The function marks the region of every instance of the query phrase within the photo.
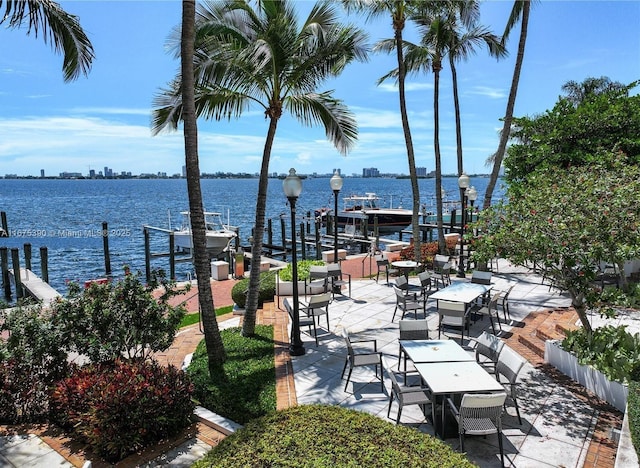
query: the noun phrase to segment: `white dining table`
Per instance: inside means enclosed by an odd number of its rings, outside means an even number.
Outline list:
[[[475,361],[475,358],[457,343],[453,340],[399,340],[400,345],[407,357],[415,363],[452,362],[469,361]]]
[[[435,413],[436,409],[437,397],[442,397],[441,404],[441,438],[445,437],[445,406],[444,397],[449,396],[461,395],[465,393],[484,393],[505,391],[503,385],[475,361],[458,361],[456,362],[431,362],[415,363],[415,367],[424,382],[430,389],[432,396],[432,416],[434,427],[437,431],[436,417]]]
[[[471,303],[484,294],[491,290],[492,286],[490,285],[459,281],[437,291],[430,295],[430,299],[451,301],[454,302],[461,302],[467,304]]]
[[[408,275],[411,270],[417,268],[418,264],[417,262],[409,260],[398,260],[391,263],[392,266],[401,270],[406,279],[408,280]]]

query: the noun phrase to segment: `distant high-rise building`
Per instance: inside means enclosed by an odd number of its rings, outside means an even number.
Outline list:
[[[185,178],[186,178],[186,165],[183,165],[182,168],[182,177]]]
[[[369,177],[379,177],[380,175],[379,170],[376,168],[363,168],[362,175],[362,177],[368,178]]]
[[[46,170],[42,169],[40,171],[40,177],[43,178],[45,177],[45,171]]]
[[[416,175],[419,177],[426,177],[427,173],[427,168],[423,167],[417,167],[416,170]]]
[[[96,178],[96,174],[95,169],[90,169],[89,172],[89,176],[91,179],[95,179]]]
[[[336,173],[341,176],[341,169],[339,168],[334,168],[333,171],[334,175]]]

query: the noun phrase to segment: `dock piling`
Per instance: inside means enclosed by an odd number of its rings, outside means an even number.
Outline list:
[[[12,248],[11,251],[14,278],[15,282],[16,292],[16,298],[22,298],[24,295],[22,285],[20,272],[19,253],[19,248]]]
[[[102,223],[103,248],[104,250],[105,272],[107,276],[110,276],[112,272],[111,268],[110,259],[109,245],[108,232],[108,224],[106,221]]]
[[[7,220],[6,212],[2,211],[0,211],[0,237],[9,237],[9,230]]]
[[[11,290],[9,274],[8,267],[8,248],[3,246],[4,247],[0,247],[0,265],[2,276],[2,280],[5,300],[8,302],[11,300]]]
[[[169,233],[169,253],[170,275],[170,279],[174,281],[176,280],[175,254],[175,239],[173,231]]]
[[[46,246],[41,246],[40,250],[41,270],[42,278],[45,283],[49,283],[48,266],[48,250]]]
[[[32,247],[30,243],[25,243],[23,247],[24,252],[25,264],[25,268],[29,270],[32,270],[31,264],[32,254]]]
[[[145,254],[145,269],[146,281],[149,282],[151,278],[151,268],[150,261],[151,263],[150,240],[150,236],[149,229],[145,226],[143,229],[144,242]]]

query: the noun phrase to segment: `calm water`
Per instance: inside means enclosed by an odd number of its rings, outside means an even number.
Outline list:
[[[9,238],[0,238],[0,246],[23,248],[24,243],[31,243],[33,252],[32,269],[40,274],[40,246],[48,247],[50,284],[62,293],[66,292],[66,280],[82,281],[104,276],[102,222],[108,222],[112,272],[117,277],[125,264],[135,271],[144,271],[144,251],[143,224],[165,228],[180,226],[180,212],[188,208],[186,179],[158,180],[0,180],[0,210],[7,213],[9,228],[15,235]],[[226,222],[228,214],[231,225],[239,226],[242,246],[247,244],[254,218],[258,179],[206,179],[201,181],[205,210],[222,212]],[[345,178],[341,196],[374,192],[382,198],[380,206],[411,207],[411,188],[409,179],[377,179]],[[328,178],[303,179],[303,190],[297,204],[297,212],[300,216],[319,207],[333,207],[334,201]],[[279,216],[284,214],[288,224],[290,213],[282,188],[282,180],[270,179],[267,216],[274,221],[274,243],[280,240]],[[420,180],[421,203],[428,205],[433,203],[435,181],[431,179]],[[454,200],[457,196],[457,178],[444,178],[443,183],[447,198]],[[167,236],[152,234],[152,251],[166,251],[168,246]],[[482,202],[488,178],[474,178],[471,183],[478,191],[478,203]],[[178,280],[185,279],[193,269],[188,263],[182,263],[177,267]],[[168,269],[168,259],[154,259],[152,266]],[[493,198],[498,199],[502,194],[498,186]]]

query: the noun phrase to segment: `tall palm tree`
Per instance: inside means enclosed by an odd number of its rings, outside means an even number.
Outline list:
[[[523,62],[526,43],[530,10],[532,0],[516,0],[512,8],[502,39],[503,44],[505,44],[511,31],[520,19],[521,24],[521,28],[517,54],[506,111],[497,151],[493,156],[493,167],[484,197],[483,208],[488,208],[491,204],[492,197],[506,150],[507,143],[509,139],[520,75]]]
[[[343,4],[348,11],[364,12],[369,18],[391,15],[394,38],[391,42],[392,47],[389,46],[389,41],[382,41],[377,44],[376,49],[390,52],[393,46],[395,50],[398,67],[396,76],[398,85],[399,104],[404,137],[406,147],[413,201],[412,206],[412,236],[414,243],[414,257],[418,263],[421,259],[419,217],[420,197],[414,150],[408,117],[405,93],[405,79],[406,75],[404,53],[403,49],[404,45],[403,34],[408,13],[417,3],[410,0],[343,0]],[[389,75],[381,78],[378,83],[384,81]]]
[[[80,25],[77,17],[68,13],[62,9],[58,3],[48,0],[0,0],[0,24],[6,24],[10,28],[18,29],[27,23],[27,34],[33,33],[37,37],[41,30],[44,41],[51,44],[55,52],[63,52],[63,74],[65,82],[73,81],[78,78],[80,74],[88,75],[95,57],[93,47]]]
[[[492,33],[486,28],[475,24],[479,17],[479,4],[477,0],[466,0],[459,5],[464,9],[458,14],[452,11],[452,33],[450,37],[450,42],[448,55],[452,76],[452,82],[455,118],[458,172],[459,176],[464,172],[462,142],[462,136],[456,62],[465,61],[472,55],[476,53],[476,46],[484,44],[487,48],[491,56],[498,58],[506,56],[507,52],[499,37]],[[461,201],[465,194],[461,192]],[[462,27],[458,27],[458,23],[462,23]]]
[[[183,0],[181,38],[180,44],[181,50],[181,74],[183,81],[181,90],[182,114],[184,129],[185,159],[191,228],[193,240],[193,259],[196,276],[198,280],[198,295],[202,319],[210,375],[214,375],[215,368],[221,366],[226,359],[226,355],[216,318],[211,288],[209,284],[210,272],[210,264],[206,246],[206,231],[201,189],[198,150],[197,118],[195,100],[194,54],[195,30],[195,0]]]
[[[334,5],[322,2],[315,4],[303,24],[299,28],[292,1],[263,0],[257,3],[255,9],[246,0],[207,1],[199,6],[196,24],[197,49],[195,58],[196,94],[196,111],[198,115],[219,120],[239,117],[252,103],[261,106],[269,123],[262,158],[256,206],[256,211],[249,285],[242,333],[246,336],[254,335],[260,277],[260,257],[262,249],[266,206],[269,162],[278,123],[284,111],[288,111],[304,125],[320,124],[324,126],[327,137],[342,154],[346,154],[357,138],[357,127],[354,117],[343,102],[333,97],[332,91],[317,92],[318,86],[329,77],[336,76],[354,59],[366,60],[365,36],[360,29],[340,23]],[[179,94],[180,82],[178,77],[171,88],[157,98],[158,109],[154,110],[154,126],[156,130],[176,125],[182,107]]]

